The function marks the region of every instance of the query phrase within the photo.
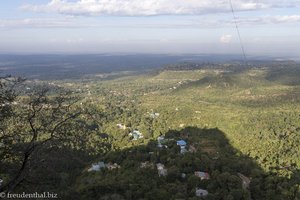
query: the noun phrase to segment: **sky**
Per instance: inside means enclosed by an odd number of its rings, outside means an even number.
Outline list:
[[[265,56],[300,57],[300,0],[231,0],[235,18],[231,11],[230,0],[0,0],[0,53],[34,54],[61,53],[75,54],[80,53],[155,53],[178,54],[241,54],[241,44],[236,29],[235,22],[237,23],[246,54],[250,56]]]

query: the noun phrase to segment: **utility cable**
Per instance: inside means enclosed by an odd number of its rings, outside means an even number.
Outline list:
[[[247,63],[247,58],[245,52],[244,44],[243,44],[240,32],[238,25],[237,18],[235,14],[234,8],[232,2],[232,0],[229,0],[230,5],[232,14],[233,15],[233,19],[235,24],[235,28],[236,28],[240,44],[243,56],[244,62],[246,65]]]

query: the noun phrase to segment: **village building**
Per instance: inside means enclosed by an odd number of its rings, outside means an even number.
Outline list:
[[[187,143],[183,140],[178,140],[177,143],[178,146],[180,146],[180,153],[184,154],[185,153],[187,152],[186,145]]]
[[[187,141],[182,140],[178,140],[177,143],[177,145],[182,146],[184,146],[185,147],[187,143],[185,142]]]
[[[164,136],[159,136],[157,139],[157,144],[158,142],[157,147],[161,148],[164,146],[162,144],[165,140]]]
[[[120,165],[116,164],[118,163],[111,164],[113,163],[109,163],[105,165],[107,169],[112,170],[120,168]]]
[[[133,140],[137,140],[143,138],[143,134],[139,131],[137,130],[132,131],[134,132],[128,133],[130,134],[128,135],[133,137]]]
[[[156,118],[159,117],[160,114],[158,113],[150,113],[150,117],[152,118]]]
[[[184,154],[188,152],[189,151],[185,148],[181,148],[180,151],[181,154]]]
[[[89,173],[91,171],[99,171],[103,168],[105,168],[105,166],[104,162],[99,162],[95,164],[92,164],[91,168],[88,169]]]
[[[118,123],[120,124],[117,124],[117,126],[120,130],[121,129],[125,130],[127,128],[126,125],[122,124]]]
[[[196,192],[195,193],[197,197],[204,197],[208,195],[208,191],[203,189],[197,188],[196,187]]]
[[[93,165],[88,169],[88,172],[95,171],[99,171],[102,169],[108,168],[106,169],[111,170],[121,168],[119,167],[121,166],[116,163],[112,164],[112,163],[105,164],[105,163],[101,161],[95,164],[91,164]]]
[[[194,174],[194,175],[198,177],[202,180],[206,180],[210,179],[210,177],[208,173],[199,171],[195,171]]]
[[[152,165],[154,164],[148,161],[144,162],[143,161],[140,165],[140,168],[153,168],[154,166]]]
[[[164,168],[166,167],[162,164],[161,163],[157,163],[156,165],[157,167],[159,177],[160,176],[166,176],[167,174],[167,169]]]

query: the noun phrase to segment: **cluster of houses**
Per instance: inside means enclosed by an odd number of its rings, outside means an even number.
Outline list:
[[[167,139],[163,136],[159,136],[157,139],[157,147],[160,148],[168,148],[168,145],[167,147],[166,142],[174,140],[175,139]],[[183,140],[178,140],[177,143],[178,146],[179,144],[180,148],[185,149],[186,149],[186,142]],[[187,152],[184,150],[182,150],[182,153]]]
[[[168,174],[168,170],[163,163],[156,163],[156,165],[150,161],[140,162],[140,168],[149,168],[154,169],[154,166],[156,166],[158,175],[160,177],[167,176]],[[112,164],[112,163],[105,164],[105,163],[101,161],[92,165],[88,170],[89,172],[94,171],[99,171],[106,168],[106,169],[111,170],[121,168],[119,167],[121,166],[116,163]],[[189,151],[190,152],[196,152],[196,148],[192,145],[189,145],[187,151],[187,143],[185,140],[181,139],[175,142],[180,148],[180,153],[183,154]],[[167,147],[169,146],[165,145],[167,141],[174,140],[172,139],[167,139],[166,140],[164,136],[159,136],[157,139],[157,147],[160,148],[169,148]],[[210,177],[209,173],[200,171],[195,171],[193,175],[197,177],[201,180],[208,180],[211,178]],[[242,181],[242,185],[244,189],[248,189],[251,179],[250,179],[242,174],[238,173],[238,175],[241,179]],[[195,193],[196,197],[204,197],[208,195],[210,193],[206,190],[201,188],[196,188]],[[133,140],[137,140],[143,137],[142,133],[137,130],[132,131],[129,135],[133,137]],[[126,128],[126,126],[122,124],[118,124],[119,129],[120,128]],[[181,176],[182,178],[186,178],[186,174],[182,172]],[[0,178],[0,186],[3,181]],[[152,154],[155,152],[148,152]]]
[[[186,141],[181,139],[176,142],[177,144],[180,148],[180,153],[183,154],[189,151],[189,152],[194,153],[198,150],[192,145],[189,145],[187,150],[187,143]],[[165,139],[164,136],[159,136],[157,139],[157,147],[160,148],[168,148],[167,144],[166,146],[165,143],[166,142],[174,139]]]
[[[143,134],[138,130],[137,129],[133,130],[133,131],[129,133],[129,136],[133,137],[132,141],[133,140],[137,140],[143,138]],[[126,128],[131,128],[129,127],[128,127],[124,124],[119,123],[115,125],[117,126],[117,128],[124,130],[128,129]]]
[[[168,173],[167,169],[165,168],[164,164],[160,163],[157,163],[156,165],[159,177],[164,176],[166,176]],[[208,195],[208,191],[204,189],[198,188],[196,188],[195,195],[198,197],[204,197]],[[202,180],[209,179],[209,175],[208,173],[196,171],[194,174]],[[186,177],[186,174],[184,173],[182,173],[181,177],[184,178]],[[145,166],[145,164],[142,165]]]
[[[101,171],[99,170],[107,168],[108,170],[112,170],[120,168],[120,167],[121,166],[116,163],[112,163],[114,164],[110,163],[106,164],[104,162],[100,161],[100,162],[93,164],[92,165],[88,170],[88,172],[95,171]]]
[[[188,151],[194,153],[192,152],[196,152],[196,148],[192,145],[189,145],[189,149],[187,151],[187,143],[186,141],[181,139],[176,142],[179,147],[180,145],[180,153],[183,154],[187,152]],[[164,164],[160,163],[157,163],[156,165],[159,177],[160,176],[166,176],[168,173],[167,169],[165,168]],[[206,180],[210,179],[210,175],[206,172],[196,171],[195,170],[194,175],[198,177],[202,180]],[[196,188],[195,195],[198,197],[204,197],[208,195],[208,191],[200,188]],[[159,136],[157,139],[157,147],[161,148],[163,147],[167,148],[167,146],[163,143],[167,140],[163,137],[165,136]],[[186,173],[182,173],[181,177],[184,178],[186,177]],[[145,162],[144,164],[143,162],[143,166],[146,166]]]

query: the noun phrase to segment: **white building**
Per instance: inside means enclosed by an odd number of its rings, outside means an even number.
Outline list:
[[[162,164],[161,163],[157,163],[156,165],[157,167],[159,177],[160,176],[166,176],[167,174],[167,169],[164,168],[166,167]]]
[[[196,187],[196,192],[195,193],[197,197],[204,197],[208,195],[208,191],[203,189],[197,188]]]
[[[120,130],[121,129],[125,130],[126,129],[126,125],[122,124],[117,124],[117,126]]]
[[[95,164],[92,164],[91,168],[88,169],[89,172],[94,171],[99,171],[103,168],[105,168],[105,166],[104,162],[99,162]]]

